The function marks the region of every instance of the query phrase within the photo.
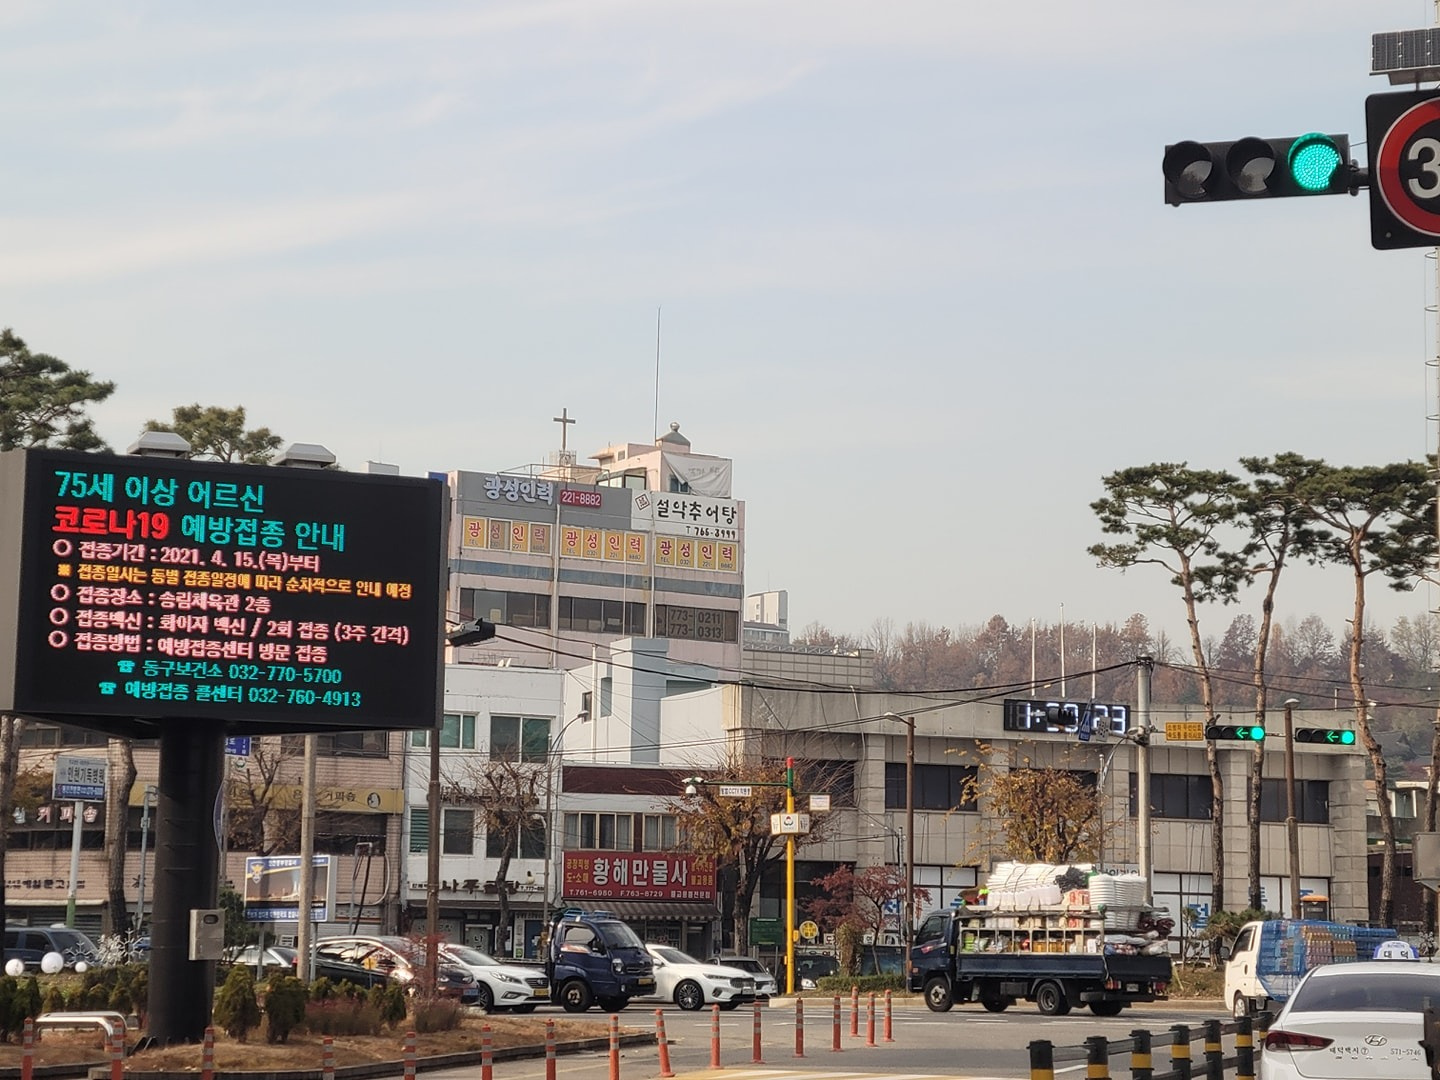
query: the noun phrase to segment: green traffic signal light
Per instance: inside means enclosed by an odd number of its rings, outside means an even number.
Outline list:
[[[1347,746],[1354,745],[1357,740],[1355,731],[1347,729],[1305,729],[1297,729],[1294,733],[1295,741],[1305,743],[1320,743],[1328,745]]]
[[[1331,187],[1337,171],[1343,164],[1342,152],[1334,139],[1327,135],[1313,132],[1302,136],[1291,144],[1287,157],[1287,167],[1291,178],[1299,188],[1307,192],[1325,192]]]
[[[1256,742],[1263,741],[1265,737],[1265,731],[1263,727],[1258,725],[1210,725],[1205,728],[1205,738],[1209,740],[1235,740]]]

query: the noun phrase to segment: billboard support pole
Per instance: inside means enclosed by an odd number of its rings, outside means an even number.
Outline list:
[[[164,720],[161,726],[150,955],[148,1045],[200,1042],[210,1018],[214,987],[214,961],[189,960],[190,910],[216,908],[218,888],[218,853],[213,816],[223,770],[223,726],[186,719]]]
[[[78,893],[77,888],[82,838],[82,825],[84,804],[78,800],[72,804],[73,822],[65,923],[67,927],[74,928]]]

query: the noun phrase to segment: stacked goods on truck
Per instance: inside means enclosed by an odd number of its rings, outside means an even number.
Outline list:
[[[1174,922],[1146,903],[1147,881],[1138,875],[1106,875],[1086,865],[1002,863],[988,876],[981,906],[960,906],[928,916],[917,932],[910,955],[909,988],[924,994],[929,1009],[946,1012],[957,1002],[979,1001],[988,1011],[1000,1012],[1021,999],[1032,1001],[1047,1015],[1063,1015],[1076,1006],[1089,1006],[1096,1015],[1115,1016],[1127,1005],[1165,998],[1171,977],[1168,939]]]
[[[1318,965],[1373,959],[1378,947],[1396,938],[1395,930],[1354,926],[1349,924],[1311,920],[1268,920],[1247,923],[1237,936],[1226,961],[1225,999],[1236,1019],[1286,1002],[1303,975]]]

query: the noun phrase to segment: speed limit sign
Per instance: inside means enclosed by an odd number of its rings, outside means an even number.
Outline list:
[[[1372,246],[1379,250],[1440,245],[1440,91],[1425,91],[1372,95],[1366,99],[1367,138],[1369,149]]]

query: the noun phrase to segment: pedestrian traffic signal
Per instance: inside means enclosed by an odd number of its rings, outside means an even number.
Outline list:
[[[1353,193],[1358,190],[1357,171],[1350,159],[1348,135],[1327,135],[1313,132],[1296,137],[1265,139],[1249,137],[1236,141],[1204,143],[1186,140],[1166,147],[1163,163],[1166,204],[1177,206],[1187,203],[1327,194]]]
[[[1295,741],[1303,743],[1320,743],[1332,745],[1353,745],[1356,741],[1356,734],[1353,730],[1341,729],[1295,729],[1294,734]]]
[[[1205,739],[1210,740],[1236,740],[1256,742],[1261,741],[1265,738],[1265,731],[1263,727],[1258,725],[1208,725],[1205,730]]]

